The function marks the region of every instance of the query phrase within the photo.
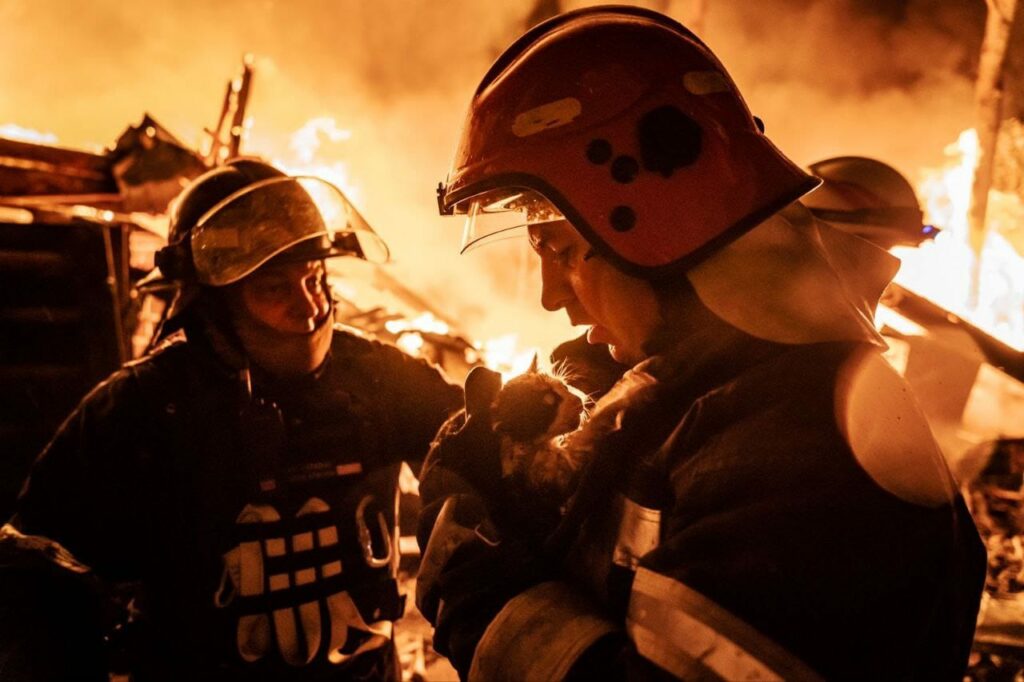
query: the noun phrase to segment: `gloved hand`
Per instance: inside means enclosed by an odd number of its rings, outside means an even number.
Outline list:
[[[107,649],[104,640],[109,619],[117,617],[98,578],[57,543],[42,537],[25,535],[9,524],[0,528],[0,679],[13,682],[44,682],[68,680],[91,680],[98,682],[107,681]]]
[[[491,418],[491,405],[501,386],[501,375],[484,367],[476,367],[468,375],[465,384],[465,409],[452,417],[441,429],[426,458],[419,477],[421,498],[425,507],[454,494],[472,493],[484,500],[495,500],[501,493],[500,438],[494,433]],[[426,543],[423,537],[421,547]]]
[[[493,524],[482,501],[473,495],[452,495],[442,502],[422,559],[417,579],[416,598],[418,608],[435,627],[434,646],[437,651],[448,657],[463,679],[467,676],[477,644],[489,624],[507,602],[522,591],[548,578],[549,570],[529,549],[513,538],[502,538]]]
[[[493,431],[491,407],[501,386],[500,374],[479,366],[468,375],[465,386],[466,409],[449,420],[439,433],[424,464],[420,478],[420,492],[424,505],[420,517],[418,537],[423,556],[417,581],[417,606],[435,628],[434,647],[449,658],[464,679],[467,675],[476,646],[487,627],[506,602],[529,587],[544,580],[548,572],[544,564],[512,529],[498,529],[493,522],[508,505],[501,476],[500,439]]]

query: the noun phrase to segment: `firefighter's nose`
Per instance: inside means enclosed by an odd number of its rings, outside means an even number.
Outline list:
[[[568,302],[572,300],[574,294],[564,270],[559,264],[551,262],[547,259],[541,259],[541,266],[542,286],[541,303],[545,309],[553,312],[566,307]]]
[[[293,289],[290,301],[291,314],[297,319],[314,322],[325,316],[329,310],[329,303],[326,292],[319,286],[311,287],[304,284]]]

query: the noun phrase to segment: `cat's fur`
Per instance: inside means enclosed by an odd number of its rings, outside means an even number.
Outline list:
[[[501,462],[502,478],[525,492],[535,492],[552,496],[562,502],[568,496],[581,465],[561,443],[561,436],[579,428],[583,409],[583,402],[559,378],[538,372],[532,371],[509,380],[502,388],[492,404],[494,430],[501,438]]]

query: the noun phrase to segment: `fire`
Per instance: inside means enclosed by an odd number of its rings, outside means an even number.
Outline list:
[[[385,323],[385,328],[393,334],[398,334],[410,330],[421,332],[427,332],[444,335],[448,334],[450,331],[449,325],[441,320],[438,320],[431,312],[426,312],[410,320],[390,320]]]
[[[957,141],[944,150],[950,161],[942,168],[924,169],[917,190],[923,200],[926,219],[943,230],[932,242],[927,242],[916,248],[896,247],[891,251],[903,261],[895,281],[913,291],[928,298],[1018,350],[1024,350],[1024,260],[998,231],[999,225],[1011,225],[1024,219],[1024,206],[1018,196],[992,191],[989,203],[988,219],[994,227],[982,248],[976,297],[972,296],[972,273],[977,261],[968,243],[968,214],[973,176],[979,153],[977,134],[972,128],[962,132]]]
[[[396,335],[396,345],[411,355],[420,356],[425,343],[422,332],[444,335],[449,334],[450,329],[448,324],[438,319],[430,312],[426,312],[412,319],[396,319],[385,322],[385,329],[392,334]]]
[[[526,372],[535,358],[540,356],[540,349],[532,346],[520,346],[518,335],[511,333],[501,336],[474,343],[472,349],[468,349],[466,360],[469,364],[481,363],[491,369],[500,372],[505,380]],[[426,343],[422,333],[445,335],[452,333],[451,326],[427,312],[411,319],[400,319],[388,320],[384,325],[386,330],[397,337],[395,344],[411,355],[419,356]]]
[[[417,332],[408,332],[397,337],[395,344],[404,351],[409,354],[415,356],[419,356],[424,346],[425,342],[421,334]]]
[[[518,334],[511,333],[505,335],[473,343],[472,348],[467,348],[465,359],[468,365],[481,364],[501,373],[505,381],[527,371],[534,359],[540,355],[540,349],[535,347],[519,346]],[[413,356],[421,356],[426,344],[423,334],[448,335],[453,332],[449,324],[436,318],[432,313],[427,312],[410,319],[393,319],[385,322],[384,327],[390,333],[396,336],[395,344]]]
[[[28,128],[23,127],[13,123],[0,125],[0,137],[25,142],[37,144],[52,145],[57,144],[58,140],[57,136],[50,132],[43,132]]]
[[[334,118],[324,116],[312,118],[290,136],[289,147],[292,156],[288,159],[274,159],[272,163],[289,174],[313,176],[326,180],[340,188],[351,202],[358,205],[361,199],[361,191],[351,180],[348,164],[338,160],[324,161],[320,150],[325,140],[332,143],[343,142],[351,139],[351,130],[340,128]]]
[[[334,118],[326,117],[316,117],[306,122],[299,130],[292,134],[289,145],[301,163],[308,164],[312,163],[321,143],[321,136],[325,137],[332,142],[344,141],[351,138],[351,130],[339,129]]]
[[[540,350],[535,347],[519,347],[518,342],[518,334],[512,333],[486,340],[478,345],[481,358],[486,366],[501,373],[504,381],[526,372],[536,358],[540,358]]]

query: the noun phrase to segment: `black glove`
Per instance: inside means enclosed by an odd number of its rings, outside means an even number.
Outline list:
[[[493,523],[494,512],[505,506],[500,459],[500,439],[493,431],[490,408],[501,386],[500,374],[484,368],[474,368],[465,384],[466,409],[449,420],[442,428],[424,464],[420,478],[420,491],[424,506],[420,517],[418,537],[423,556],[417,581],[417,607],[435,627],[434,648],[448,657],[464,679],[467,675],[477,643],[494,617],[513,596],[546,578],[545,566],[523,543],[509,536],[503,537]]]
[[[72,680],[106,681],[108,677],[104,635],[107,623],[108,608],[102,588],[95,576],[55,543],[42,538],[22,535],[9,525],[0,529],[0,678],[14,682],[42,682]]]
[[[425,507],[454,494],[472,493],[484,500],[494,499],[501,494],[500,438],[494,433],[491,418],[491,405],[501,386],[500,374],[483,367],[476,367],[468,375],[465,384],[465,410],[456,414],[443,425],[428,454],[420,474],[420,494]]]
[[[488,625],[507,602],[525,589],[551,577],[546,565],[521,543],[511,538],[501,539],[490,520],[485,506],[480,499],[470,495],[455,495],[444,501],[423,556],[417,581],[417,607],[435,627],[434,649],[448,657],[464,679],[468,672],[476,646]]]

